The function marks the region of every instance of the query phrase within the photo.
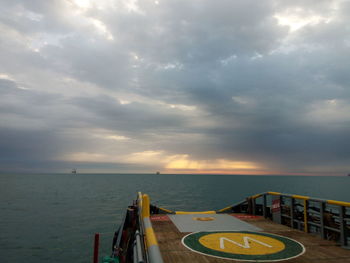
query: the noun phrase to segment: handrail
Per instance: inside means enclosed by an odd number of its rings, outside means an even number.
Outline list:
[[[150,220],[150,200],[148,195],[147,194],[143,194],[143,196],[139,191],[138,198],[140,213],[144,229],[145,241],[147,252],[149,259],[150,263],[163,263],[163,260],[161,255],[156,237]]]
[[[299,195],[295,195],[277,192],[268,191],[268,192],[257,194],[249,197],[247,198],[256,199],[264,195],[283,196],[288,197],[292,197],[296,199],[299,199],[313,201],[325,202],[332,205],[337,205],[346,207],[350,207],[350,202],[339,201],[333,200],[326,200],[318,198],[315,198],[307,196]],[[237,206],[237,204],[229,206],[228,206],[224,208],[217,211],[215,212],[222,212],[230,209],[235,206]],[[242,201],[242,203],[244,202],[246,201]]]
[[[134,250],[134,262],[141,263],[143,263],[144,262],[142,250],[141,235],[139,231],[137,230],[135,233]]]
[[[339,233],[340,237],[340,244],[345,247],[349,245],[350,235],[350,227],[349,225],[350,219],[349,215],[350,209],[345,209],[350,207],[350,202],[321,199],[307,196],[281,193],[269,191],[251,196],[237,204],[226,207],[217,211],[219,213],[240,210],[243,205],[248,213],[256,214],[258,210],[265,217],[267,217],[268,209],[273,208],[267,205],[267,196],[273,196],[277,203],[277,208],[280,210],[277,222],[283,223],[283,220],[289,222],[290,226],[294,228],[294,223],[298,223],[300,228],[302,228],[306,233],[312,231],[311,227],[319,229],[321,237],[326,238],[328,231]],[[286,206],[282,206],[282,202],[285,198],[290,199],[290,207]],[[330,215],[334,225],[326,225],[327,215]],[[257,208],[256,200],[262,197],[264,203]],[[314,206],[312,207],[309,206],[310,202],[318,203],[320,208]],[[329,205],[337,207],[338,212],[334,213]],[[303,207],[302,216],[300,211],[296,207]],[[317,221],[312,222],[313,217],[315,219],[315,212]],[[295,213],[300,213],[297,219]],[[283,211],[283,208],[287,207],[287,210]],[[299,202],[295,202],[295,200],[300,200]]]
[[[164,212],[169,214],[173,214],[174,212],[168,209],[160,207],[158,207],[158,209]]]
[[[247,201],[245,200],[244,200],[240,202],[226,207],[218,210],[217,209],[216,213],[225,213],[223,212],[228,211],[230,210],[234,207],[236,207],[240,205],[241,205]]]
[[[333,205],[337,205],[346,207],[350,207],[350,203],[348,202],[339,201],[331,200],[327,200],[327,203]]]

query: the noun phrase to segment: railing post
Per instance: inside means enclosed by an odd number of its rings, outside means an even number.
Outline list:
[[[291,228],[294,228],[294,209],[295,201],[293,197],[291,197],[291,205],[290,210],[291,224]]]
[[[266,194],[263,194],[263,214],[264,218],[267,218],[267,211],[266,207],[267,205]]]
[[[272,215],[272,220],[277,223],[281,224],[282,222],[281,203],[281,195],[279,194],[274,194],[274,197],[272,199],[272,205],[271,209]]]
[[[340,229],[340,240],[341,246],[345,246],[344,247],[347,245],[347,237],[345,232],[346,230],[346,226],[344,218],[345,211],[344,206],[339,206],[339,211]]]
[[[99,246],[99,233],[96,233],[94,239],[94,250],[93,259],[93,263],[98,263]]]
[[[308,230],[308,200],[304,199],[304,232],[306,232],[307,234]]]
[[[252,198],[252,208],[253,212],[252,210],[254,216],[255,214],[256,216],[256,199],[254,198]]]
[[[252,199],[253,198],[249,197],[246,199],[247,201],[248,208],[247,211],[248,214],[253,214],[253,210],[252,212],[253,207],[252,203]]]
[[[282,217],[283,212],[282,209],[283,211],[282,207],[283,201],[283,196],[281,195],[279,196],[280,208],[280,217],[279,221],[280,219],[280,224],[283,224],[283,215]]]
[[[320,202],[320,233],[322,238],[324,239],[326,238],[326,234],[324,222],[324,216],[325,208],[325,204],[324,202]]]

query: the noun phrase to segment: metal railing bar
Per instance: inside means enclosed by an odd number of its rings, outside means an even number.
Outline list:
[[[136,245],[137,259],[139,263],[140,263],[144,262],[142,250],[141,236],[138,230],[137,230],[135,234],[136,240]]]
[[[137,251],[136,253],[137,250],[136,243],[136,240],[133,245],[133,263],[138,263],[137,255]]]
[[[321,228],[321,225],[317,223],[313,222],[310,222],[309,220],[308,225],[316,227]]]
[[[267,201],[266,194],[264,194],[263,197],[263,214],[264,218],[267,218],[267,211],[266,206],[267,208]]]
[[[328,230],[335,232],[340,233],[340,230],[338,229],[333,228],[333,227],[326,226],[324,227],[327,231]]]

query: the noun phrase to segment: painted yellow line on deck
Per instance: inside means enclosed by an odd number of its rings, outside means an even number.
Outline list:
[[[213,217],[193,217],[192,220],[201,221],[212,221],[216,219]]]
[[[174,213],[179,215],[184,214],[216,214],[216,211],[210,211],[194,212],[178,211],[177,211]]]

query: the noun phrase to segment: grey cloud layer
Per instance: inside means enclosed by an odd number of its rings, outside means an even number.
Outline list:
[[[1,136],[0,149],[2,170],[10,170],[19,167],[33,169],[33,163],[45,167],[44,160],[57,170],[72,164],[59,161],[59,157],[76,152],[104,153],[108,154],[150,151],[163,151],[170,155],[187,154],[194,160],[226,159],[262,163],[268,170],[285,172],[346,173],[350,159],[350,116],[347,112],[350,99],[349,57],[350,34],[348,25],[350,4],[345,1],[219,1],[160,1],[159,6],[152,1],[138,1],[137,11],[128,11],[117,1],[115,7],[103,10],[90,9],[74,17],[74,6],[60,1],[1,1],[0,6],[5,11],[0,16],[0,59],[6,63],[0,63],[0,128]],[[312,23],[291,34],[288,27],[279,25],[276,14],[292,12],[332,18],[329,22]],[[127,141],[116,142],[113,150],[106,141],[90,137],[95,128],[131,138]],[[133,171],[133,167],[116,162],[116,168]],[[134,164],[136,170],[152,168]],[[92,163],[84,166],[91,168]]]

